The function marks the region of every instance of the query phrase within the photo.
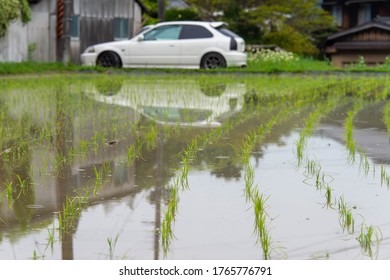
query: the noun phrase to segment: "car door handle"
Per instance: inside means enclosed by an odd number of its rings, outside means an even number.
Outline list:
[[[175,45],[171,44],[172,45],[168,45],[171,47],[175,47]]]

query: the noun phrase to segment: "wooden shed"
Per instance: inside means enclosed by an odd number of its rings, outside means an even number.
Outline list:
[[[25,25],[18,21],[12,23],[5,37],[0,40],[0,61],[24,61],[30,59],[37,61],[61,61],[68,60],[77,64],[80,60],[80,54],[88,45],[109,41],[126,39],[133,36],[142,26],[142,14],[147,11],[141,0],[29,0],[32,16],[32,20]]]

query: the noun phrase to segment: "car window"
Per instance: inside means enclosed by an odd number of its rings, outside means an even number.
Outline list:
[[[228,29],[224,28],[217,28],[218,31],[226,36],[233,38],[239,38],[241,37],[232,31]]]
[[[178,25],[171,25],[167,26],[161,26],[153,29],[146,33],[145,32],[144,39],[145,41],[156,40],[176,40],[180,37],[179,36],[182,26]]]
[[[191,25],[183,25],[180,36],[180,39],[195,39],[208,38],[212,38],[213,36],[213,34],[203,26]]]

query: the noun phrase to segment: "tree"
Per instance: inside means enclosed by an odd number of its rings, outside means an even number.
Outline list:
[[[222,20],[228,22],[231,28],[245,38],[247,42],[258,43],[276,44],[288,50],[304,54],[308,54],[312,55],[318,53],[317,45],[321,39],[334,30],[333,18],[319,6],[318,0],[244,0],[240,1],[232,0],[187,0],[187,2],[195,6],[203,19],[212,20]]]
[[[27,23],[31,18],[31,13],[28,2],[27,0],[0,0],[0,38],[5,36],[6,33],[11,22],[16,19],[21,18],[23,23]]]

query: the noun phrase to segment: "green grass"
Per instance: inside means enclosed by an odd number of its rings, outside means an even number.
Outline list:
[[[332,66],[330,62],[326,60],[321,60],[308,57],[298,57],[298,59],[291,61],[256,61],[249,59],[247,68],[236,68],[236,67],[220,69],[208,70],[198,69],[200,70],[172,69],[134,69],[130,68],[118,69],[109,69],[98,67],[87,67],[79,65],[70,64],[66,65],[56,62],[36,62],[32,61],[20,62],[0,62],[0,75],[31,74],[61,73],[74,72],[84,72],[88,73],[93,72],[99,73],[128,72],[138,72],[157,73],[161,72],[170,73],[184,73],[193,72],[204,73],[227,72],[225,73],[233,72],[254,73],[258,72],[263,73],[280,73],[285,72],[294,73],[317,72],[390,72],[390,66],[386,65],[380,65],[373,67],[368,67],[362,64],[352,65],[346,68],[339,68]]]

